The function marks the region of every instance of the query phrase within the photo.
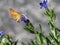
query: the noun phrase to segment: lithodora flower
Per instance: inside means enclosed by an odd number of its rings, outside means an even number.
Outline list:
[[[26,15],[25,14],[21,14],[24,16],[18,21],[20,22],[21,21],[25,23],[27,26],[30,22]]]
[[[0,35],[4,35],[4,32],[2,31],[0,31]]]
[[[4,34],[4,32],[3,31],[0,31],[0,44],[3,36]]]
[[[47,4],[47,0],[42,0],[44,1],[40,2],[40,6],[42,7],[39,8],[43,8],[43,7],[47,10],[49,10]]]

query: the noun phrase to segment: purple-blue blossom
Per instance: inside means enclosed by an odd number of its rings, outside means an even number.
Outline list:
[[[22,14],[23,17],[17,22],[24,22],[27,26],[29,24],[29,20],[27,16],[24,14]]]
[[[23,17],[18,21],[20,22],[24,22],[28,19],[26,15],[24,14],[22,14]]]
[[[0,31],[0,35],[4,35],[4,32],[2,31]]]
[[[27,17],[25,14],[21,14],[24,16],[21,18],[21,21],[25,22],[28,18]]]
[[[47,10],[48,10],[47,1],[48,0],[42,0],[44,1],[40,2],[40,8],[44,8],[43,7]]]

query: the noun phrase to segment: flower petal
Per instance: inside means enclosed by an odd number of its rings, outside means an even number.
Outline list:
[[[0,31],[0,35],[3,35],[5,33],[2,31]]]
[[[41,7],[40,8],[44,7],[47,11],[48,10],[47,1],[48,0],[43,0],[40,4]]]
[[[21,21],[26,21],[28,19],[26,15],[25,14],[21,14],[24,16],[21,18]]]

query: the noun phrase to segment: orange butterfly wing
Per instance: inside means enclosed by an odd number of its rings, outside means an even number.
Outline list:
[[[21,19],[22,18],[22,14],[11,8],[9,8],[9,12],[12,18],[18,22],[20,18]]]

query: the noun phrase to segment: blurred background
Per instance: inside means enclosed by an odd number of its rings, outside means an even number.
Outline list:
[[[39,27],[38,27],[40,23],[42,26],[44,34],[48,35],[49,31],[50,31],[47,23],[48,23],[47,17],[44,15],[44,8],[42,9],[40,9],[40,5],[38,4],[43,0],[0,0],[0,30],[2,30],[7,33],[13,36],[14,38],[14,40],[19,40],[18,43],[18,45],[22,45],[21,42],[22,41],[28,42],[29,39],[34,39],[35,35],[28,32],[23,29],[24,23],[18,23],[12,19],[9,13],[8,12],[9,8],[12,8],[18,11],[18,12],[22,12],[21,13],[26,15],[34,26],[36,31],[37,30],[38,30]],[[51,9],[55,8],[53,9],[55,9],[56,17],[57,17],[56,20],[56,27],[59,28],[60,28],[60,14],[59,16],[60,12],[60,0],[48,0],[48,7]]]

